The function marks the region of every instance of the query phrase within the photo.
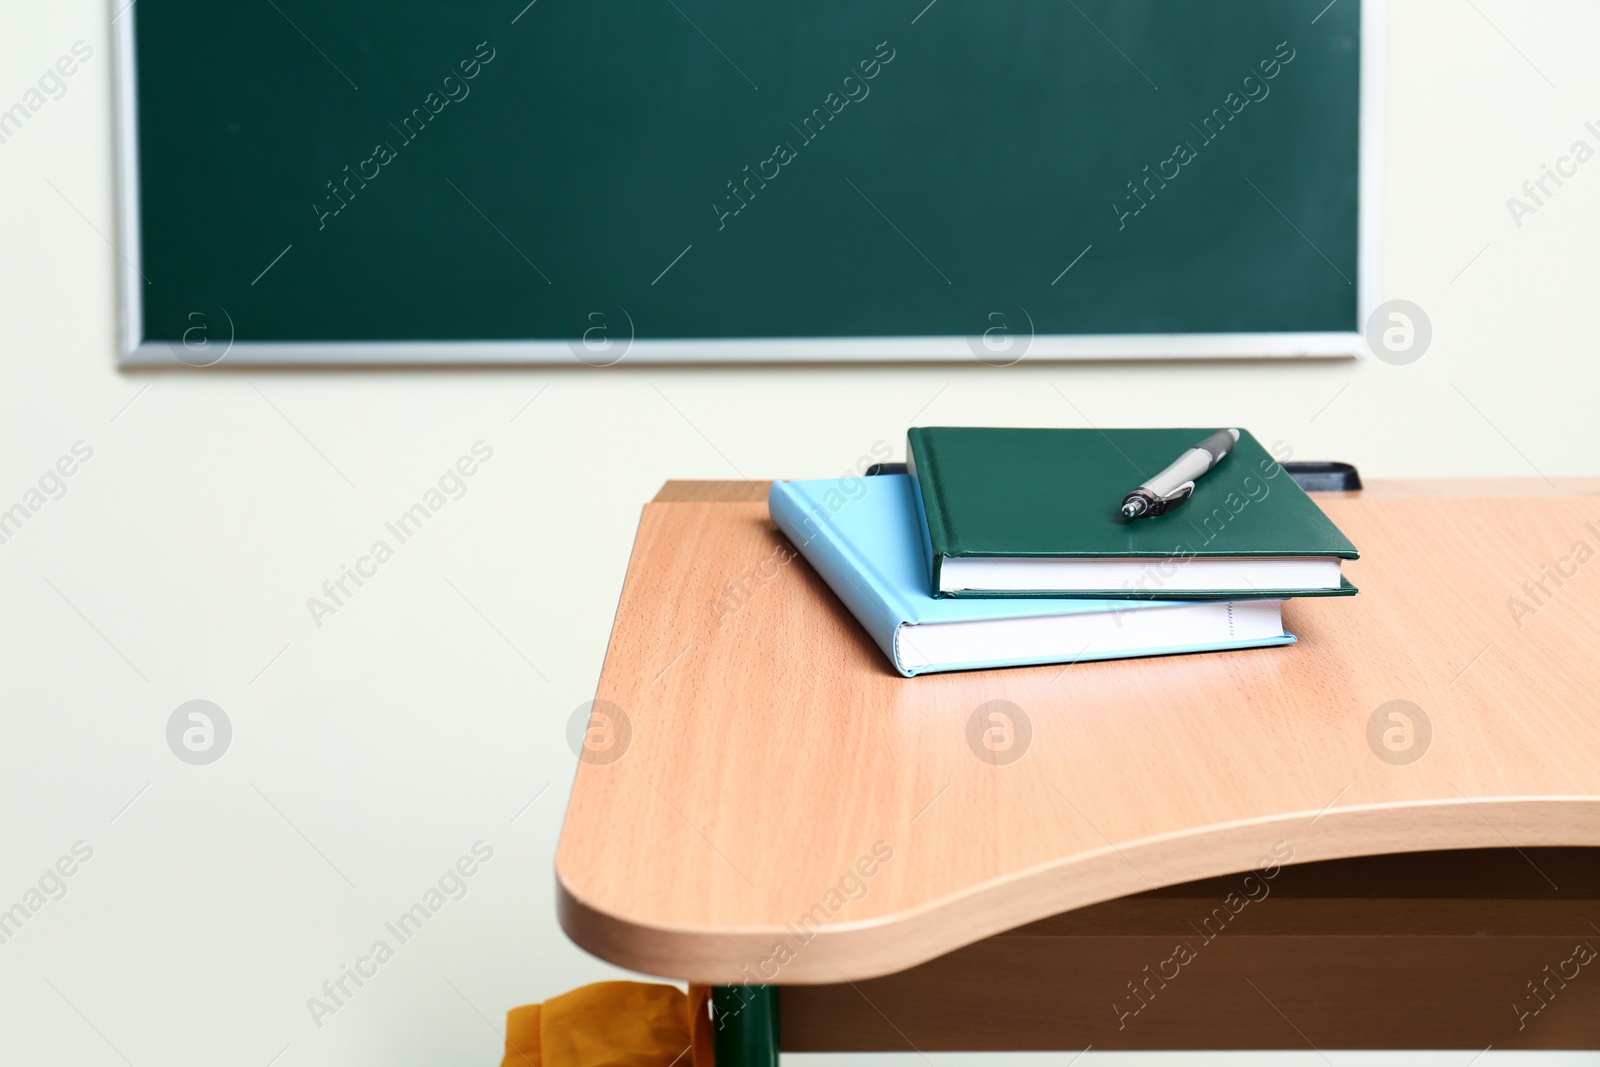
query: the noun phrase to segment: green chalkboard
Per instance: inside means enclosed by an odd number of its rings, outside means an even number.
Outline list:
[[[179,342],[200,313],[222,308],[239,343],[558,340],[579,337],[603,315],[621,315],[642,339],[963,337],[982,332],[994,309],[1021,309],[1039,335],[1356,331],[1361,5],[1349,0],[939,0],[754,3],[725,0],[481,0],[143,0],[131,9],[137,151],[138,303],[145,342]]]

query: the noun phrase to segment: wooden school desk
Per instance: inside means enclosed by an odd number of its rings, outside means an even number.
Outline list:
[[[1600,1048],[1600,697],[1600,481],[1384,482],[1318,500],[1363,553],[1347,570],[1360,596],[1289,601],[1294,647],[901,678],[766,517],[764,483],[669,483],[644,510],[598,690],[592,740],[577,774],[557,855],[561,923],[571,938],[593,954],[640,972],[717,985],[722,1062],[772,1063],[779,1051],[1264,1048]]]

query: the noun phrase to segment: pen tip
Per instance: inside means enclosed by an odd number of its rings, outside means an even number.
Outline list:
[[[1146,503],[1141,499],[1133,499],[1124,502],[1121,508],[1122,514],[1129,519],[1134,519],[1143,514],[1147,507]]]

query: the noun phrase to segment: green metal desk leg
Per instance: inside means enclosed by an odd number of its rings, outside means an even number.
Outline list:
[[[776,1067],[779,1061],[777,988],[770,986],[714,986],[711,1001],[714,1026],[713,1037],[717,1067]]]

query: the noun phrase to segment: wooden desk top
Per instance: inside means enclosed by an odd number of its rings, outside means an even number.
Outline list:
[[[1600,502],[1588,480],[1562,488],[1464,485],[1465,496],[1442,495],[1437,483],[1319,501],[1364,554],[1347,568],[1360,596],[1290,601],[1284,619],[1301,642],[1287,648],[899,678],[830,592],[769,523],[763,502],[705,500],[707,483],[672,483],[644,510],[598,691],[628,722],[579,767],[557,856],[561,923],[589,952],[634,970],[703,982],[819,983],[888,974],[1029,921],[1150,889],[1269,865],[1415,850],[1600,843]],[[1032,731],[1024,755],[1009,764],[983,758],[971,724],[978,707],[999,699],[1020,708]]]

